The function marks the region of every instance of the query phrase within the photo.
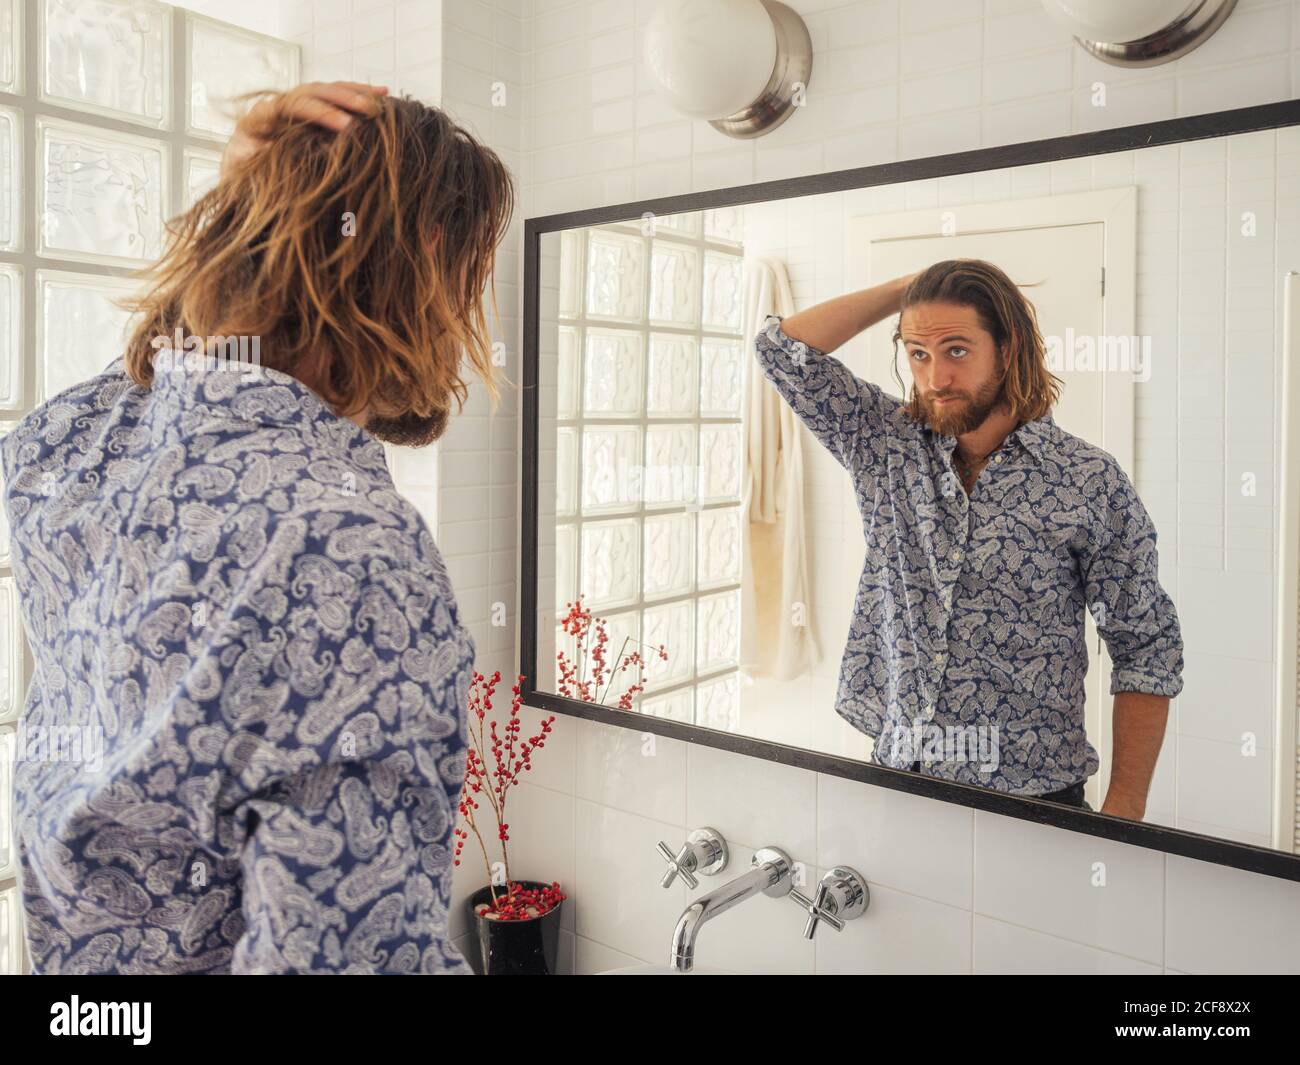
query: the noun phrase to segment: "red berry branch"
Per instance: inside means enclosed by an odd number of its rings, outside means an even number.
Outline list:
[[[575,657],[571,660],[563,649],[557,655],[559,694],[586,702],[605,703],[616,677],[636,668],[636,681],[624,690],[617,702],[618,709],[633,710],[633,698],[644,690],[644,670],[647,663],[639,648],[646,648],[652,656],[667,662],[668,655],[664,643],[652,648],[629,637],[625,638],[616,659],[617,664],[611,667],[607,660],[609,639],[606,619],[594,616],[579,596],[576,602],[567,603],[568,612],[560,621],[561,631],[575,638]],[[639,649],[629,652],[629,644]]]
[[[490,679],[475,671],[468,698],[470,715],[465,777],[459,803],[460,816],[478,841],[486,865],[492,902],[485,910],[498,920],[525,920],[547,912],[565,898],[557,881],[539,890],[528,888],[511,880],[508,859],[509,825],[506,819],[507,800],[512,787],[519,782],[521,773],[531,770],[532,752],[542,748],[555,720],[553,715],[543,720],[538,734],[521,740],[522,674],[513,685],[510,717],[499,732],[497,720],[487,718],[501,673],[497,670]],[[498,896],[487,845],[476,821],[481,799],[486,800],[494,814],[505,876],[504,893]],[[454,829],[454,864],[458,866],[469,833],[459,826]],[[492,764],[481,754],[487,750]]]

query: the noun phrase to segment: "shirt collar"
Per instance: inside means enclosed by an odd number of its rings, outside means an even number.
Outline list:
[[[1009,435],[1008,439],[1014,439],[1027,454],[1040,464],[1044,461],[1045,451],[1055,439],[1056,425],[1050,411],[1040,418],[1022,424]]]
[[[307,385],[282,371],[234,358],[221,358],[163,347],[153,357],[153,378],[149,395],[194,427],[213,419],[230,419],[269,427],[299,431],[318,446],[353,454],[365,449],[368,457],[386,465],[382,443],[350,419],[339,416]],[[120,368],[124,360],[118,358],[108,369]]]
[[[1050,410],[1040,418],[1024,423],[1009,433],[1001,448],[1013,443],[1038,464],[1043,464],[1046,450],[1056,439],[1057,428]],[[956,440],[955,436],[938,434],[927,428],[936,441],[945,452],[950,453],[955,448]]]

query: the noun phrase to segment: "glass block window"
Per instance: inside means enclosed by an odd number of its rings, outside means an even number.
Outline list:
[[[168,82],[171,36],[171,7],[150,3],[127,3],[116,0],[40,0],[41,97],[53,103],[160,127],[165,125],[168,115]]]
[[[45,396],[54,396],[63,390],[100,372],[116,354],[104,355],[125,345],[130,316],[117,302],[135,291],[134,282],[111,276],[40,269],[37,274],[37,368]],[[99,339],[94,344],[87,341],[92,337]]]
[[[22,950],[19,891],[17,881],[17,861],[13,827],[13,769],[16,753],[17,734],[13,728],[0,729],[0,974],[11,975],[22,972]]]
[[[183,208],[190,207],[216,184],[219,174],[220,160],[221,156],[219,152],[186,147],[184,151],[183,184]]]
[[[232,100],[240,94],[268,87],[288,87],[298,82],[299,50],[293,45],[211,20],[190,17],[186,21],[185,57],[189,73],[186,97],[188,108],[187,130],[197,135],[226,140],[234,129]]]
[[[167,195],[168,145],[160,141],[96,129],[90,126],[37,117],[37,176],[38,253],[49,257],[143,265],[157,258],[162,250],[164,203]]]
[[[127,322],[114,303],[139,285],[129,275],[157,258],[164,244],[166,219],[193,205],[217,180],[221,148],[231,129],[236,95],[252,89],[286,89],[300,80],[298,47],[150,0],[0,0],[0,418],[24,412],[67,386],[95,373],[114,358]]]
[[[0,93],[15,93],[21,90],[21,81],[19,68],[22,58],[21,42],[23,38],[21,32],[21,0],[0,0]]]
[[[8,731],[0,735],[0,878],[8,878],[16,874],[16,862],[15,858],[12,827],[12,773],[15,757],[15,749],[16,737],[14,732]]]
[[[216,182],[222,147],[232,127],[233,96],[254,89],[287,89],[299,81],[300,57],[298,47],[150,0],[0,0],[0,436],[29,410],[62,390],[96,374],[120,354],[130,322],[118,301],[141,283],[130,275],[158,257],[164,245],[166,220],[189,207]],[[0,755],[12,756],[29,667],[9,560],[9,536],[0,517]],[[21,950],[21,915],[11,839],[11,779],[8,764],[0,760],[0,974],[19,970]]]
[[[643,654],[663,643],[668,660],[650,659],[635,706],[639,712],[720,728],[736,728],[739,706],[741,527],[744,445],[741,407],[747,363],[743,357],[740,207],[565,232],[560,236],[555,423],[555,610],[560,617],[580,594],[592,612],[610,621],[609,661],[615,661],[626,637],[640,641]],[[557,630],[557,648],[573,653],[570,637]],[[614,702],[627,683],[620,677],[606,702]]]
[[[12,108],[0,107],[0,250],[17,251],[21,241],[21,211],[19,203],[21,169],[21,138],[22,124],[19,112]]]
[[[16,883],[12,883],[0,888],[0,972],[10,974],[20,972],[22,950],[18,917],[20,900]]]

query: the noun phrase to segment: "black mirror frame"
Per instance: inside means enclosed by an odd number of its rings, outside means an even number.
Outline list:
[[[537,384],[540,243],[542,234],[640,218],[645,212],[664,215],[1011,167],[1300,125],[1300,99],[1132,126],[661,198],[524,219],[524,248],[520,598],[520,671],[525,705],[746,755],[1137,846],[1284,879],[1300,881],[1300,855],[931,778],[842,757],[584,702],[537,690],[537,536],[539,400]]]

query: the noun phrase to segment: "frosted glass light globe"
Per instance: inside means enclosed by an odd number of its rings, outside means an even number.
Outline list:
[[[1190,0],[1041,0],[1044,10],[1074,35],[1088,41],[1121,43],[1139,40],[1165,28],[1193,5]]]
[[[773,73],[777,52],[776,32],[771,18],[760,0],[665,0],[655,10],[645,30],[643,52],[648,67],[658,81],[661,90],[679,111],[689,116],[713,120],[736,114],[759,97]]]

